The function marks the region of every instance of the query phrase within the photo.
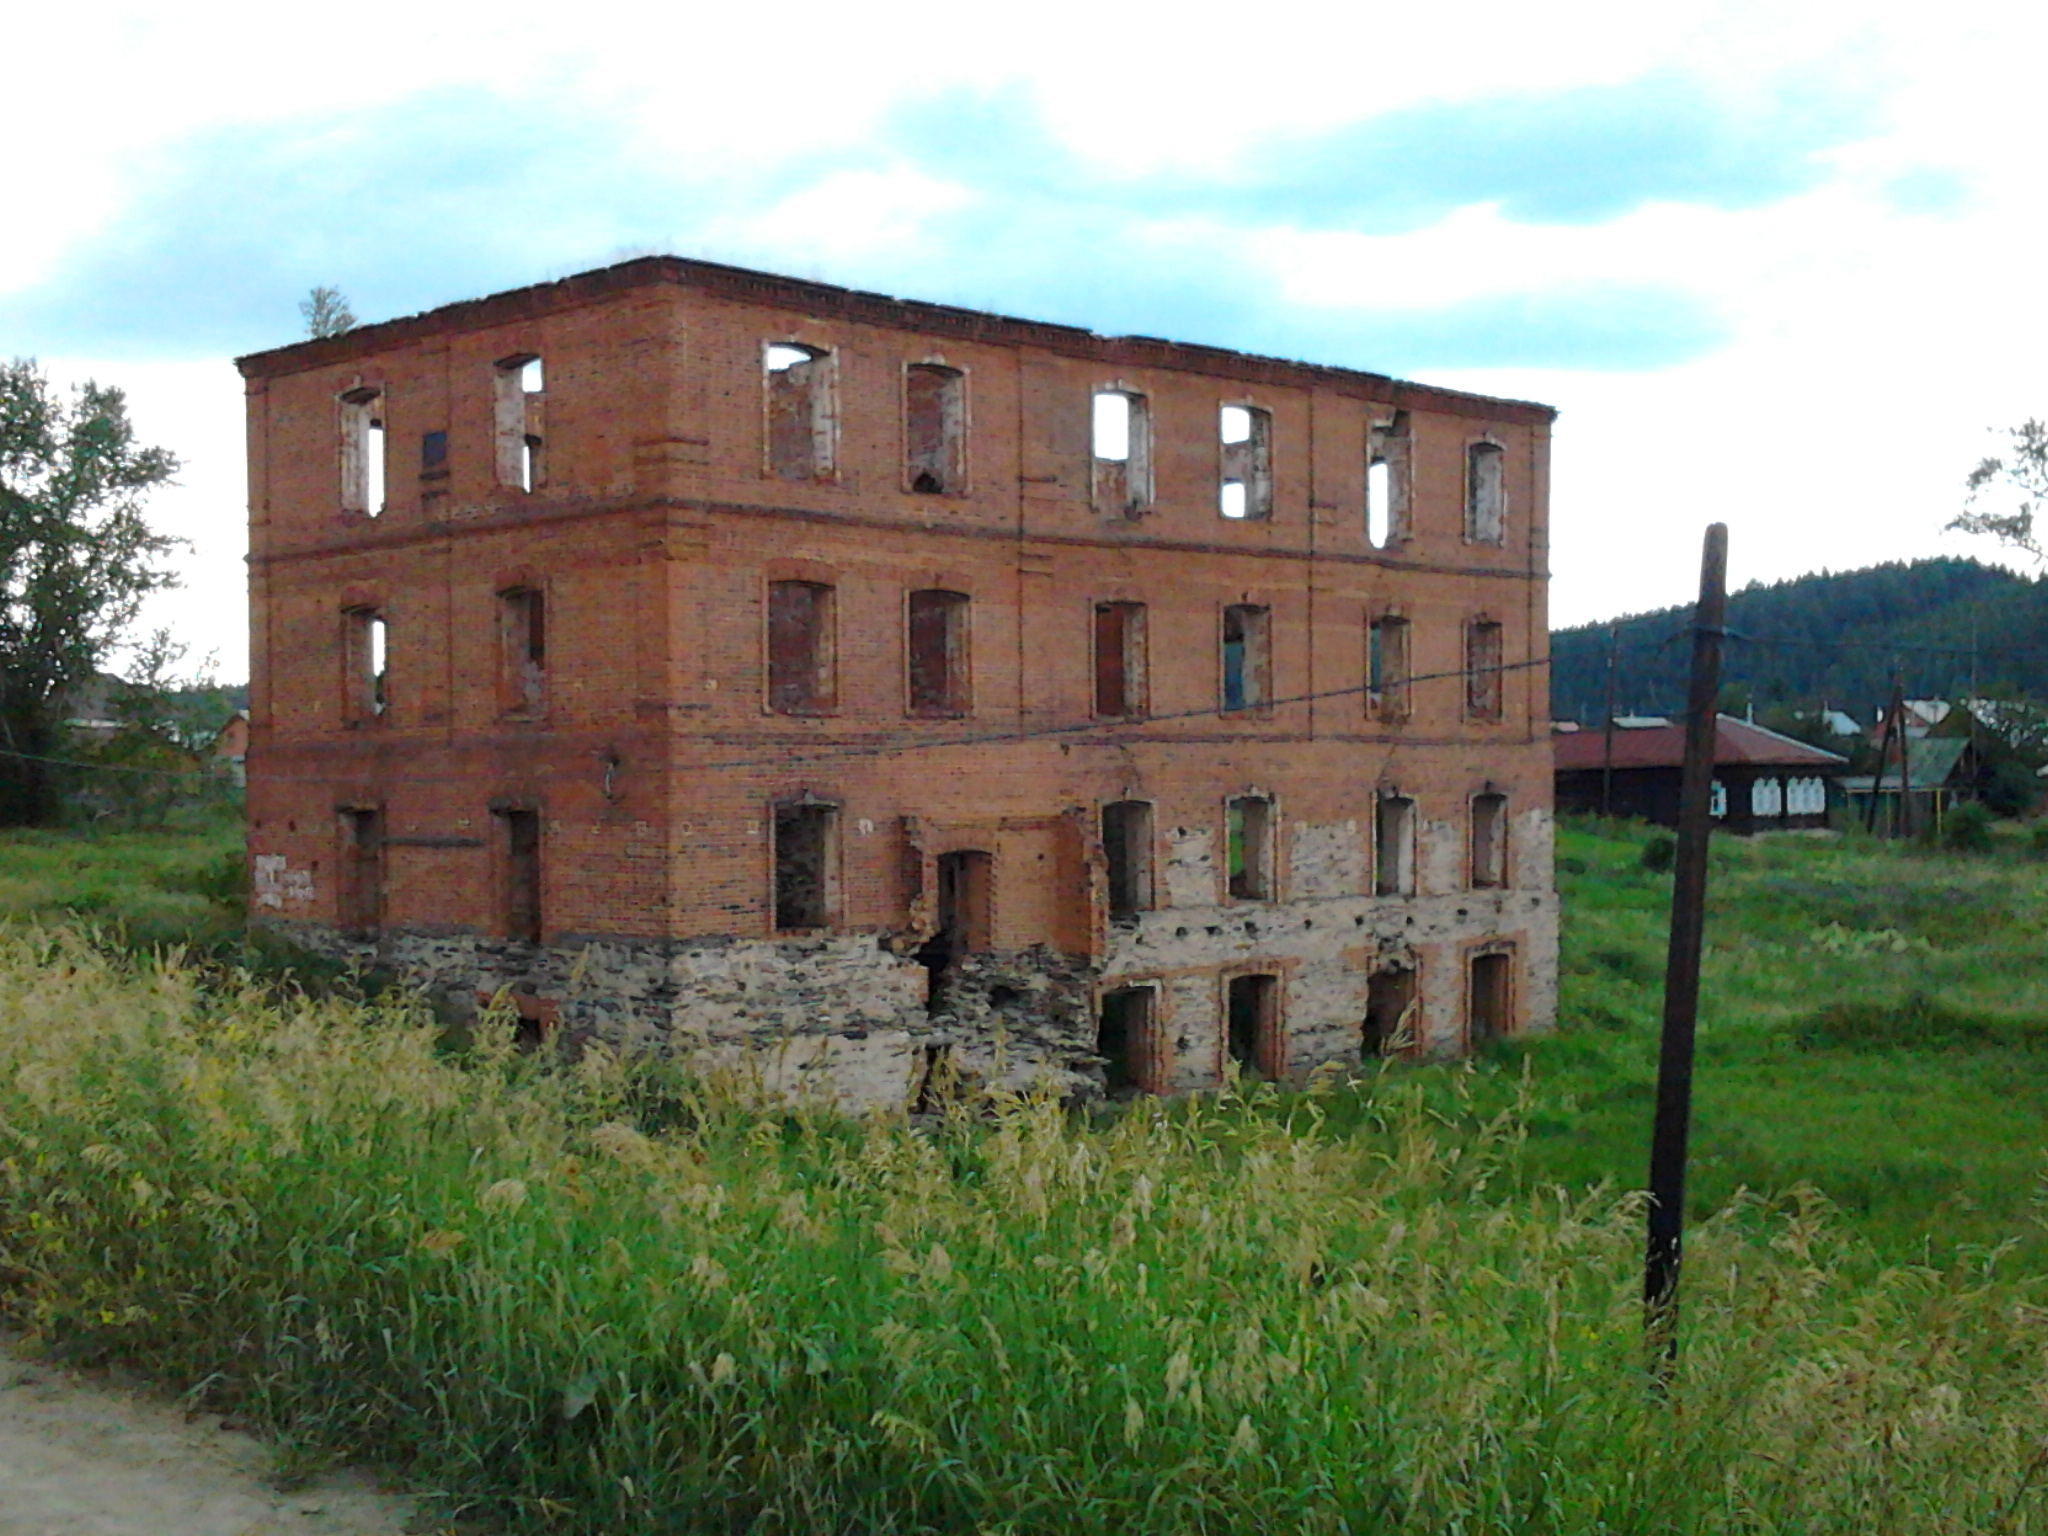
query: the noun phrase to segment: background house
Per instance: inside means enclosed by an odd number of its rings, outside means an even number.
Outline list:
[[[1843,776],[1839,781],[1847,816],[1854,825],[1870,827],[1888,837],[1924,827],[1939,827],[1949,807],[1960,799],[1974,798],[1973,788],[1978,772],[1976,757],[1967,738],[1908,735],[1888,752],[1880,773]],[[1900,774],[1899,749],[1903,747],[1905,772]]]
[[[1714,824],[1737,833],[1819,827],[1828,825],[1829,785],[1848,766],[1845,758],[1727,715],[1717,716]],[[1677,826],[1685,731],[1683,725],[1667,723],[1630,727],[1618,720],[1610,738],[1608,731],[1592,728],[1554,738],[1557,810],[1632,816],[1669,826]]]

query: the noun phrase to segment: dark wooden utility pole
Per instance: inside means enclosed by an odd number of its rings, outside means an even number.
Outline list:
[[[1618,635],[1618,626],[1610,625],[1605,704],[1601,812],[1603,818],[1612,816],[1612,787],[1616,697]]]
[[[1650,1202],[1644,1292],[1646,1323],[1654,1366],[1665,1380],[1677,1353],[1678,1287],[1681,1266],[1687,1150],[1704,919],[1712,784],[1716,755],[1720,658],[1725,629],[1727,529],[1717,522],[1706,530],[1700,592],[1693,629],[1693,656],[1682,779],[1656,1105],[1649,1178]]]
[[[1871,792],[1865,815],[1865,830],[1874,834],[1889,759],[1888,755],[1898,723],[1895,691],[1893,704],[1887,706],[1879,744],[1879,758],[1873,778]]]
[[[1895,667],[1891,705],[1893,718],[1897,726],[1895,737],[1899,759],[1899,801],[1893,829],[1894,838],[1910,837],[1912,829],[1909,764],[1910,751],[1903,695],[1903,673]],[[1880,772],[1879,790],[1882,786],[1882,772]]]

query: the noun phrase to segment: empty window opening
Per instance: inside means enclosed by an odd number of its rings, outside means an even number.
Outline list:
[[[387,480],[384,399],[376,389],[356,389],[341,396],[341,493],[343,510],[375,517],[385,511]]]
[[[1367,703],[1369,712],[1382,721],[1404,721],[1410,713],[1409,623],[1404,618],[1383,615],[1371,623],[1368,630],[1367,681]]]
[[[1105,992],[1100,1002],[1095,1053],[1103,1060],[1106,1092],[1113,1098],[1158,1090],[1158,1032],[1154,1018],[1154,988],[1138,987]]]
[[[501,915],[505,936],[517,942],[540,943],[543,927],[541,821],[540,812],[532,809],[509,809],[498,812],[503,853],[503,881],[501,889]]]
[[[1092,423],[1093,456],[1099,461],[1127,462],[1132,454],[1133,396],[1119,391],[1100,391],[1093,396]]]
[[[968,677],[968,629],[969,599],[966,594],[940,590],[912,591],[907,607],[909,708],[913,714],[950,716],[965,713],[969,706]]]
[[[1272,509],[1270,462],[1270,414],[1262,409],[1233,405],[1221,407],[1219,418],[1221,477],[1219,510],[1224,518],[1235,520],[1257,520],[1269,517]]]
[[[1385,548],[1410,536],[1410,442],[1407,412],[1396,412],[1391,419],[1371,422],[1367,431],[1367,462],[1366,519],[1368,541],[1374,548]]]
[[[935,1010],[944,1002],[942,984],[951,965],[963,955],[986,952],[992,944],[992,856],[984,850],[959,850],[940,855],[936,862],[935,931],[918,951],[918,958],[931,974],[927,1005]]]
[[[386,508],[387,482],[386,453],[387,436],[382,418],[373,418],[368,423],[365,445],[365,468],[367,491],[365,511],[371,516],[381,515]]]
[[[1484,793],[1471,798],[1471,884],[1478,888],[1497,888],[1506,885],[1507,817],[1507,797],[1494,793]]]
[[[1225,711],[1255,709],[1265,704],[1270,696],[1269,635],[1269,610],[1259,605],[1230,605],[1224,609],[1222,619],[1222,698]]]
[[[1233,898],[1267,901],[1274,898],[1272,802],[1265,797],[1247,796],[1230,799],[1226,805],[1226,822],[1229,893]]]
[[[371,934],[381,926],[384,906],[384,843],[382,814],[376,809],[352,809],[341,811],[342,856],[340,860],[341,884],[338,920],[343,929],[359,934]]]
[[[1276,1081],[1285,1074],[1278,1014],[1279,987],[1277,977],[1263,974],[1233,977],[1226,988],[1228,1052],[1243,1074]]]
[[[1468,445],[1466,484],[1466,538],[1474,542],[1497,544],[1503,542],[1505,519],[1504,451],[1499,445],[1487,441]]]
[[[1470,718],[1486,720],[1500,720],[1503,710],[1502,670],[1503,658],[1503,633],[1501,624],[1488,620],[1475,620],[1467,625],[1466,663],[1466,712]]]
[[[1095,605],[1094,660],[1095,665],[1094,714],[1109,718],[1134,718],[1146,712],[1145,605],[1132,602],[1103,602]]]
[[[965,377],[959,370],[934,364],[915,364],[905,371],[907,481],[910,491],[921,494],[958,494],[964,486],[965,428]]]
[[[774,816],[774,923],[778,931],[796,931],[825,928],[830,922],[832,874],[831,865],[833,836],[837,812],[834,806],[811,803],[777,805]]]
[[[833,470],[833,420],[831,396],[831,353],[793,344],[770,344],[764,349],[769,473],[781,479],[806,480],[828,477]]]
[[[1137,516],[1152,500],[1150,424],[1146,397],[1124,391],[1098,391],[1093,397],[1093,501],[1098,512]]]
[[[422,433],[421,442],[421,470],[424,475],[446,469],[448,457],[448,434],[445,430]]]
[[[364,607],[347,610],[343,616],[344,682],[344,716],[351,723],[374,719],[385,713],[388,705],[387,630],[384,618],[376,609]]]
[[[770,584],[768,622],[768,667],[770,708],[781,713],[816,713],[830,710],[835,705],[835,674],[833,660],[833,588],[822,584],[799,581],[779,581]]]
[[[1102,842],[1106,859],[1109,909],[1112,920],[1129,918],[1153,905],[1152,834],[1152,808],[1147,802],[1125,801],[1104,805],[1101,815]]]
[[[533,492],[546,483],[543,449],[545,434],[545,408],[544,375],[541,359],[529,353],[501,360],[496,366],[495,393],[495,453],[497,480],[502,485]]]
[[[1481,1049],[1503,1038],[1510,1030],[1512,955],[1502,952],[1490,952],[1474,956],[1469,964],[1468,1044],[1471,1049]]]
[[[1379,895],[1410,895],[1414,893],[1416,862],[1415,854],[1416,810],[1413,800],[1398,796],[1386,796],[1378,801],[1376,810],[1375,893]]]
[[[537,714],[544,708],[546,699],[546,602],[544,593],[536,588],[518,587],[499,594],[502,659],[502,700],[505,711],[517,714]]]
[[[1368,980],[1366,1015],[1362,1027],[1361,1058],[1366,1061],[1388,1054],[1404,1054],[1417,1049],[1421,1039],[1416,972],[1411,966],[1392,965],[1375,972]]]

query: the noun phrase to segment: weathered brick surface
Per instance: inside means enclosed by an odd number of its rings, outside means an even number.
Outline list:
[[[976,315],[680,261],[653,259],[247,358],[252,500],[252,691],[248,810],[261,916],[338,947],[357,942],[461,996],[511,981],[559,1003],[564,1026],[685,1050],[776,1049],[780,1085],[829,1080],[849,1100],[901,1100],[937,1044],[985,1078],[1091,1082],[1095,996],[1106,986],[1156,982],[1171,1087],[1216,1079],[1228,975],[1261,967],[1284,978],[1280,1026],[1290,1072],[1357,1053],[1366,976],[1397,956],[1420,968],[1425,1048],[1452,1053],[1465,1045],[1467,962],[1475,945],[1513,946],[1513,1027],[1543,1028],[1554,1010],[1555,932],[1544,658],[1548,411],[1353,373]],[[768,474],[762,348],[783,341],[832,354],[835,474],[813,482]],[[767,710],[766,597],[775,579],[834,588],[837,709],[815,717]],[[807,794],[840,807],[832,932],[779,938],[773,929],[772,805]],[[909,591],[968,593],[971,708],[961,719],[911,717],[904,620]],[[904,466],[904,368],[937,362],[965,373],[966,481],[959,495],[912,495]],[[935,859],[956,848],[991,854],[990,951],[957,965],[931,1010],[915,952],[931,926]],[[1106,386],[1144,393],[1152,420],[1154,500],[1136,519],[1095,509],[1089,395]],[[1093,607],[1110,599],[1145,603],[1151,719],[1091,723]],[[498,362],[531,354],[545,360],[545,485],[500,486],[493,442]],[[1110,923],[1094,817],[1102,803],[1152,802],[1158,910]],[[1217,412],[1230,403],[1271,413],[1272,517],[1235,523],[1217,515]],[[1366,427],[1407,411],[1413,460],[1412,537],[1385,551],[1365,539]],[[370,941],[338,936],[343,807],[381,808],[386,839],[381,931]],[[497,593],[521,585],[546,594],[546,710],[509,719]],[[1221,610],[1247,602],[1271,609],[1271,707],[1218,714]],[[340,396],[379,390],[390,464],[381,516],[342,511]],[[1275,804],[1276,900],[1231,900],[1224,872],[1224,801],[1251,792]],[[541,813],[544,944],[505,942],[505,807]],[[343,611],[374,607],[389,623],[388,709],[367,722],[344,719]],[[1361,693],[1369,615],[1407,618],[1417,681],[1407,721],[1374,720]],[[1418,894],[1372,895],[1374,799],[1396,790],[1419,807]],[[1506,794],[1512,815],[1508,890],[1468,889],[1467,802],[1484,792]],[[1507,536],[1498,546],[1465,539],[1466,449],[1482,439],[1503,448]],[[1478,617],[1503,625],[1505,702],[1498,722],[1465,719],[1464,627]],[[424,433],[446,433],[446,465],[421,470]]]

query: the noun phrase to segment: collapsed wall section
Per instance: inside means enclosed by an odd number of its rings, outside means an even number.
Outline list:
[[[398,931],[357,938],[327,924],[271,920],[301,943],[360,964],[389,967],[432,993],[448,1014],[469,1019],[496,1000],[534,1035],[664,1053],[707,1069],[741,1073],[773,1095],[817,1096],[850,1109],[913,1109],[927,1099],[937,1075],[1000,1090],[1091,1097],[1132,1088],[1171,1093],[1215,1087],[1231,1069],[1299,1084],[1320,1066],[1362,1067],[1383,1054],[1457,1055],[1485,1042],[1474,1034],[1540,1031],[1555,1021],[1557,898],[1540,877],[1508,889],[1385,898],[1363,893],[1352,823],[1297,827],[1292,854],[1296,882],[1337,890],[1276,903],[1200,901],[1214,840],[1191,828],[1172,840],[1168,872],[1181,901],[1109,922],[1099,958],[1064,955],[1043,946],[959,955],[938,972],[919,960],[903,935],[821,934],[775,939],[585,939],[543,943]],[[1548,873],[1548,814],[1530,810],[1515,829],[1521,868]],[[1423,862],[1441,863],[1446,827],[1425,827]],[[1500,997],[1478,997],[1492,957],[1501,957]],[[1142,1019],[1125,1021],[1115,998],[1143,993]],[[1400,1005],[1387,1015],[1388,986]]]

